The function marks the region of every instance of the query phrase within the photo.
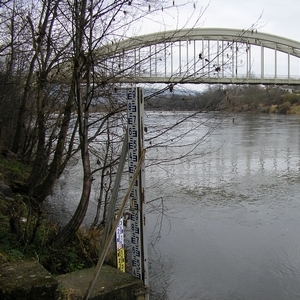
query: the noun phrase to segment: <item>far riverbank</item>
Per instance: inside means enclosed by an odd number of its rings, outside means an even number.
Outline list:
[[[289,102],[284,102],[286,103],[275,105],[268,105],[258,104],[260,105],[254,107],[247,105],[232,107],[225,109],[226,111],[234,113],[246,112],[247,113],[264,113],[279,114],[283,114],[300,115],[300,105],[296,104],[292,104]]]

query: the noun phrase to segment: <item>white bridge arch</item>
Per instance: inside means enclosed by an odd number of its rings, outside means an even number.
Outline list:
[[[259,84],[300,85],[300,42],[278,36],[251,30],[244,30],[217,28],[193,28],[173,31],[167,31],[135,37],[100,47],[95,52],[97,69],[103,81],[125,83],[211,83],[230,84]]]

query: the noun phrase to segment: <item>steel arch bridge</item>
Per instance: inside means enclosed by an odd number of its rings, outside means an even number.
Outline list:
[[[300,42],[278,36],[260,32],[256,30],[245,30],[218,28],[193,28],[187,29],[161,32],[139,36],[106,45],[95,50],[96,64],[96,71],[105,82],[131,83],[189,83],[198,84],[202,83],[217,84],[235,84],[300,85]]]

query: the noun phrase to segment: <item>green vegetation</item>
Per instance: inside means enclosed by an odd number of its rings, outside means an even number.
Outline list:
[[[58,249],[51,246],[50,242],[52,237],[58,230],[57,226],[47,221],[35,208],[33,200],[26,195],[16,194],[11,198],[0,194],[0,262],[30,258],[34,257],[49,271],[53,274],[61,274],[93,266],[97,259],[97,247],[93,244],[89,234],[85,232],[81,231],[67,244],[63,247]],[[0,158],[0,180],[11,186],[22,184],[26,179],[29,173],[28,166],[12,158],[7,158],[2,155]]]
[[[11,157],[12,158],[8,157],[0,156],[0,180],[4,182],[12,182],[10,183],[17,182],[24,182],[29,175],[30,170],[29,169],[27,165],[19,161],[15,158]]]

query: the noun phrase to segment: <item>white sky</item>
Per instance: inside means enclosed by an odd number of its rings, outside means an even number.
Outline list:
[[[206,9],[196,27],[219,27],[226,28],[247,29],[256,23],[259,31],[284,37],[300,41],[300,0],[209,0],[199,0],[188,3],[189,0],[174,0],[178,7],[170,10],[164,10],[164,14],[157,14],[157,23],[155,24],[149,20],[144,20],[140,33],[142,34],[164,30],[168,30],[184,27],[188,28],[193,27],[197,18],[203,9]],[[173,0],[167,2],[172,5]],[[187,3],[185,6],[181,6],[182,3]],[[188,19],[190,22],[186,24]]]
[[[258,20],[259,31],[271,34],[282,36],[300,41],[299,33],[300,17],[300,0],[211,0],[209,7],[207,9],[207,14],[204,15],[205,21],[204,27],[231,27],[245,29],[249,27]]]

